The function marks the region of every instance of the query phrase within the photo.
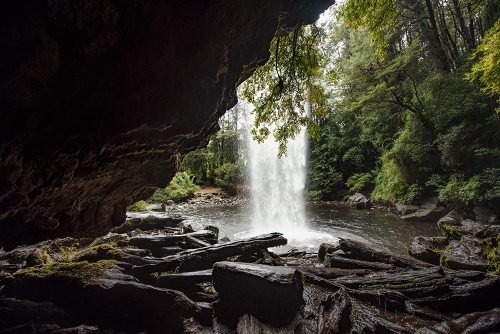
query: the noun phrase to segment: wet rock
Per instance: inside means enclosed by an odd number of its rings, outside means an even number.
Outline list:
[[[445,214],[442,210],[438,209],[434,209],[428,208],[430,209],[420,209],[415,212],[401,217],[401,219],[408,221],[417,222],[435,222],[445,215]]]
[[[322,243],[319,248],[318,251],[318,260],[322,263],[324,262],[327,254],[332,254],[336,251],[340,249],[340,246],[335,246],[331,244],[327,243]]]
[[[347,201],[351,207],[355,207],[357,209],[368,209],[372,207],[373,206],[371,202],[367,197],[360,193],[354,193],[356,194],[350,196]]]
[[[442,252],[441,262],[443,266],[446,266],[451,269],[460,270],[469,270],[486,271],[490,263],[482,257],[480,247],[474,239],[467,237],[463,237],[461,241],[451,240],[449,244]]]
[[[303,290],[303,275],[294,268],[230,262],[217,262],[213,267],[213,279],[214,287],[219,295],[219,300],[214,306],[215,315],[220,322],[236,324],[236,320],[242,315],[248,313],[266,323],[277,326],[284,326],[292,320],[304,301],[302,296]]]
[[[441,256],[441,250],[449,244],[449,240],[445,237],[415,237],[413,242],[408,249],[408,254],[413,257],[422,261],[437,265],[439,265]]]
[[[438,220],[438,224],[446,224],[456,226],[460,225],[461,222],[463,218],[463,215],[461,214],[455,209],[444,216]]]
[[[443,322],[431,328],[423,328],[417,333],[422,334],[438,334],[461,333],[495,333],[500,332],[500,308],[496,308],[492,310],[484,312],[475,312],[461,317],[455,320]]]

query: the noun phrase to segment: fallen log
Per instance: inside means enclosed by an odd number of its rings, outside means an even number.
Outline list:
[[[325,262],[325,266],[333,268],[354,269],[369,269],[375,271],[385,271],[390,270],[395,268],[395,265],[387,263],[379,262],[374,262],[358,260],[334,255],[326,255],[324,262]]]
[[[187,242],[193,246],[192,248],[206,247],[210,247],[211,245],[210,243],[206,242],[203,241],[193,236],[188,234],[186,237]]]
[[[212,272],[211,268],[206,270],[189,272],[172,274],[163,274],[158,277],[158,282],[157,286],[162,288],[166,288],[170,289],[177,290],[184,292],[185,289],[194,285],[204,282],[208,282],[212,280]]]
[[[424,328],[418,333],[425,334],[446,334],[450,333],[450,329],[457,333],[498,333],[500,330],[500,308],[496,308],[486,312],[475,312],[461,317],[457,319],[450,319],[431,328]]]
[[[320,334],[339,333],[337,332],[348,333],[351,326],[350,315],[352,306],[350,298],[344,289],[340,289],[334,293],[326,295],[321,301],[318,320],[318,333]]]
[[[392,310],[405,311],[405,303],[408,298],[398,291],[384,289],[374,290],[367,290],[365,291],[352,289],[332,280],[327,280],[307,272],[303,272],[306,282],[320,286],[334,292],[343,289],[352,297],[370,304],[377,307],[383,307],[387,310]]]
[[[450,293],[442,295],[412,299],[409,301],[414,304],[427,307],[442,312],[448,312],[469,313],[477,311],[486,311],[496,307],[500,307],[500,300],[495,297],[500,295],[500,281],[498,276],[487,276],[484,280],[477,282],[468,282],[464,284],[456,285],[450,285]]]
[[[350,277],[338,278],[335,281],[349,288],[359,290],[373,290],[384,289],[397,291],[410,298],[417,298],[429,296],[434,296],[444,294],[450,291],[448,282],[449,280],[441,267],[432,267],[424,269],[408,271],[402,273],[388,274],[388,273],[373,277]]]
[[[128,243],[130,246],[134,246],[138,248],[152,249],[156,248],[178,246],[182,244],[186,244],[188,242],[186,240],[189,236],[200,239],[208,239],[210,240],[216,237],[214,232],[209,230],[202,230],[198,231],[185,234],[167,235],[140,235],[131,237]]]
[[[300,267],[301,271],[313,274],[325,279],[333,279],[346,276],[362,276],[367,275],[374,272],[367,269],[345,269],[339,268],[317,267]]]
[[[420,269],[434,266],[434,265],[406,256],[392,252],[375,248],[375,247],[351,240],[347,239],[340,239],[339,243],[342,250],[350,257],[366,261],[370,261],[390,263],[401,268]]]
[[[150,281],[153,279],[150,275],[155,273],[166,272],[183,272],[210,269],[215,263],[234,256],[254,253],[261,249],[285,245],[288,241],[279,233],[271,233],[252,238],[221,244],[184,251],[177,254],[165,257],[161,262],[153,265],[137,266],[133,268],[132,274],[142,281]]]

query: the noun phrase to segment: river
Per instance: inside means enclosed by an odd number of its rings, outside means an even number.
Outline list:
[[[182,215],[186,217],[185,224],[190,224],[196,230],[212,224],[220,229],[219,238],[227,237],[233,241],[268,232],[282,232],[289,242],[287,246],[281,247],[276,251],[280,252],[295,248],[315,253],[322,242],[336,243],[341,238],[347,238],[363,242],[400,253],[406,254],[406,249],[416,236],[441,236],[436,223],[408,222],[402,220],[392,212],[378,209],[368,210],[359,210],[346,207],[327,204],[310,204],[306,204],[306,212],[307,230],[293,230],[285,231],[281,230],[258,231],[252,230],[249,212],[250,207],[245,205],[239,206],[217,206],[207,207],[189,206],[182,210]]]

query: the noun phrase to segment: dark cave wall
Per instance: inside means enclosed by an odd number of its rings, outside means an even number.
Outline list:
[[[176,165],[188,151],[205,145],[210,135],[217,130],[217,119],[236,102],[235,87],[250,75],[255,67],[267,59],[269,44],[277,29],[313,22],[334,1],[308,0],[222,0],[218,1],[102,0],[22,0],[0,3],[0,246],[8,247],[60,236],[96,236],[123,222],[127,205],[136,200],[148,198],[157,187],[164,187],[174,174]]]

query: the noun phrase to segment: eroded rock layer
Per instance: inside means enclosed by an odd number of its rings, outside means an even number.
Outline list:
[[[266,61],[270,41],[277,31],[312,22],[334,1],[310,0],[221,0],[217,1],[195,0],[190,1],[172,0],[51,0],[1,2],[0,15],[0,246],[8,247],[58,236],[96,236],[124,222],[126,206],[136,200],[147,198],[156,188],[167,185],[184,154],[207,143],[209,136],[217,130],[217,119],[235,103],[235,87],[250,75],[257,65]]]

